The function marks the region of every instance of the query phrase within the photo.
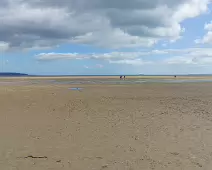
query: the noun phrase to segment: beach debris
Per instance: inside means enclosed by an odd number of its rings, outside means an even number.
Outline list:
[[[30,155],[23,158],[27,159],[29,158],[36,159],[48,159],[48,157],[46,156],[36,156]]]
[[[139,137],[136,135],[131,137],[135,139],[133,140],[139,140]]]
[[[171,155],[178,156],[180,154],[177,152],[170,152]]]

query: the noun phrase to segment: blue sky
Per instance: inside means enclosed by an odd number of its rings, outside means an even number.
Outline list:
[[[88,1],[84,0],[63,0],[59,1],[51,0],[2,0],[0,3],[0,19],[2,24],[0,26],[0,42],[1,58],[0,63],[2,72],[18,72],[32,74],[48,75],[107,74],[196,74],[212,74],[212,11],[211,0],[165,0],[161,1],[155,0],[150,1],[140,0],[133,0],[129,1],[125,0],[92,0]]]

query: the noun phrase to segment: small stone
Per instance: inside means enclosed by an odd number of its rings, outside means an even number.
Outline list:
[[[105,169],[103,168],[108,168],[108,165],[103,165],[102,168]]]

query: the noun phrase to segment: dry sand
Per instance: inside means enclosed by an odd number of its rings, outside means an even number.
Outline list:
[[[67,89],[71,86],[55,86],[49,85],[0,87],[0,170],[7,170],[106,170],[212,170],[212,83],[198,83],[196,84],[154,84],[132,85],[124,85],[120,86],[116,85],[84,85],[83,91],[74,91]]]

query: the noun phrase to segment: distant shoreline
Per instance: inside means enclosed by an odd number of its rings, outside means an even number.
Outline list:
[[[87,79],[91,80],[93,79],[97,80],[106,79],[119,79],[119,75],[109,75],[111,76],[103,75],[104,76],[96,75],[88,76],[90,75],[82,76],[84,75],[64,76],[34,76],[29,75],[25,76],[0,76],[0,80],[54,80],[58,79],[63,80],[74,80]],[[125,77],[127,78],[125,79],[156,79],[167,80],[180,79],[184,80],[188,79],[199,80],[197,79],[204,80],[210,80],[212,79],[212,75],[180,75],[175,78],[175,76],[173,75],[140,75],[142,76],[134,75],[129,75]]]
[[[78,78],[83,77],[81,78],[88,77],[117,77],[121,76],[134,77],[175,77],[173,76],[180,77],[212,77],[212,74],[174,74],[176,75],[172,74],[168,75],[163,74],[155,75],[142,74],[134,75],[121,74],[113,75],[34,75],[19,73],[0,73],[0,77],[7,78],[15,77],[30,78],[61,78],[68,77],[72,78],[73,77]]]

